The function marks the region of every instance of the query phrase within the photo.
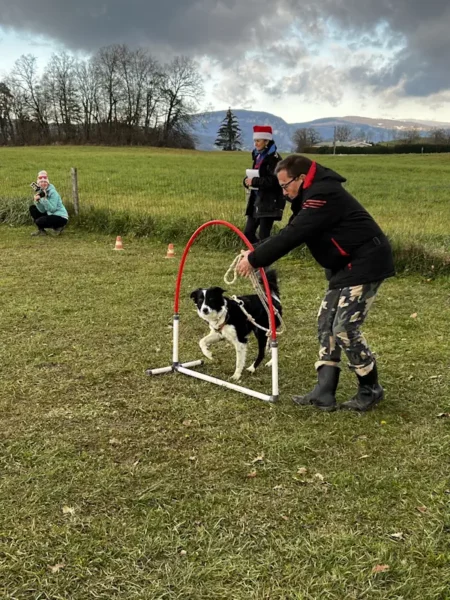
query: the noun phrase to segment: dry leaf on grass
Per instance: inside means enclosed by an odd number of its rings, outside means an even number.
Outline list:
[[[450,413],[446,412],[448,413],[439,413],[437,416],[437,418],[450,418]]]
[[[399,541],[404,540],[404,536],[403,532],[397,532],[389,535],[390,538],[394,540]]]
[[[417,318],[418,314],[419,313],[414,313],[412,314],[411,314],[410,318],[414,319]]]
[[[247,478],[254,478],[258,475],[257,474],[256,470],[253,471],[247,474]]]
[[[59,563],[51,566],[49,564],[48,569],[53,573],[57,573],[66,566],[65,565],[64,563]]]
[[[75,508],[67,505],[65,505],[62,507],[62,511],[64,515],[71,514],[69,515],[74,515],[75,513]]]
[[[188,419],[184,420],[182,424],[186,427],[190,427],[192,425],[192,421]]]
[[[302,467],[298,469],[297,474],[302,475],[306,475],[308,471],[307,468],[303,467]]]
[[[425,514],[427,511],[427,507],[423,506],[417,506],[416,509],[418,511],[422,514]]]
[[[382,573],[387,571],[391,568],[390,567],[389,565],[375,565],[372,570],[372,574]]]
[[[121,441],[116,438],[112,438],[109,440],[109,444],[112,445],[121,445]]]

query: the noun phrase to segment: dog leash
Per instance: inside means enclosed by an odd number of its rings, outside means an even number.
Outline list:
[[[265,309],[270,323],[270,312],[265,291],[257,277],[256,272],[252,271],[249,277],[253,286],[253,287]],[[227,285],[233,285],[236,281],[238,276],[237,271],[237,266],[241,258],[240,254],[235,257],[224,276],[224,280]],[[231,297],[239,306],[241,310],[249,321],[258,328],[266,332],[268,338],[271,334],[271,329],[259,325],[244,307],[244,302],[235,295]],[[278,310],[273,305],[274,312],[280,323],[279,327],[276,330],[278,336],[285,332],[285,327],[284,322]]]

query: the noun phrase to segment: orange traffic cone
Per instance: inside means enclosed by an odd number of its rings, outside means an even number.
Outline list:
[[[167,253],[165,258],[174,258],[175,256],[174,250],[174,246],[171,242],[168,246],[168,248]]]
[[[121,236],[117,236],[114,250],[123,250],[123,245]]]

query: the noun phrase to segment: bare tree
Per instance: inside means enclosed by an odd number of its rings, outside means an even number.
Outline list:
[[[304,149],[313,146],[321,141],[321,137],[319,131],[316,129],[311,127],[309,128],[301,128],[296,130],[293,135],[294,151],[300,153],[304,151]]]
[[[75,66],[75,79],[77,87],[79,100],[82,112],[82,120],[84,132],[84,137],[85,141],[91,141],[92,125],[95,119],[98,123],[99,117],[98,110],[99,102],[98,98],[99,90],[99,83],[96,76],[96,70],[95,65],[91,62],[80,61]]]
[[[335,129],[335,134],[336,144],[339,145],[339,142],[347,142],[351,140],[353,135],[353,128],[349,125],[338,125]]]
[[[104,116],[100,116],[99,120],[107,123],[111,132],[113,127],[113,123],[117,123],[117,110],[123,87],[120,77],[120,57],[122,53],[122,47],[118,45],[113,45],[100,49],[94,58],[94,62],[99,89],[100,93],[104,100],[105,112]]]
[[[67,140],[72,140],[75,135],[75,131],[74,124],[79,123],[81,118],[81,112],[77,94],[76,69],[76,60],[65,52],[60,54],[53,54],[44,74],[44,79],[45,89],[49,91],[51,95],[51,101],[53,108],[54,118],[57,124],[61,122],[63,129],[63,134]]]
[[[23,98],[25,105],[31,112],[31,116],[35,119],[39,126],[40,133],[47,140],[49,139],[48,108],[45,95],[43,91],[37,68],[37,58],[31,55],[22,55],[15,63],[11,76],[15,84],[23,93]]]
[[[412,144],[416,143],[420,141],[420,130],[416,127],[411,127],[411,128],[403,131],[402,134],[402,139],[404,143],[408,144]]]
[[[8,86],[4,82],[0,82],[0,143],[5,145],[14,139],[14,131],[12,123],[12,106],[13,96]]]
[[[171,135],[176,134],[185,135],[192,120],[192,115],[196,111],[199,101],[204,94],[203,83],[198,66],[191,58],[183,57],[177,57],[169,64],[165,66],[163,78],[161,84],[162,116],[163,114],[162,139],[163,146],[167,144]]]
[[[442,128],[433,128],[430,133],[430,136],[434,144],[438,145],[447,144],[450,142],[450,130]]]

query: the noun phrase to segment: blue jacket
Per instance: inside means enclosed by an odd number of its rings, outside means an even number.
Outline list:
[[[58,216],[67,219],[69,218],[68,213],[63,203],[59,194],[53,184],[49,184],[48,188],[47,188],[45,197],[36,202],[36,206],[41,213],[46,213],[49,215]]]

